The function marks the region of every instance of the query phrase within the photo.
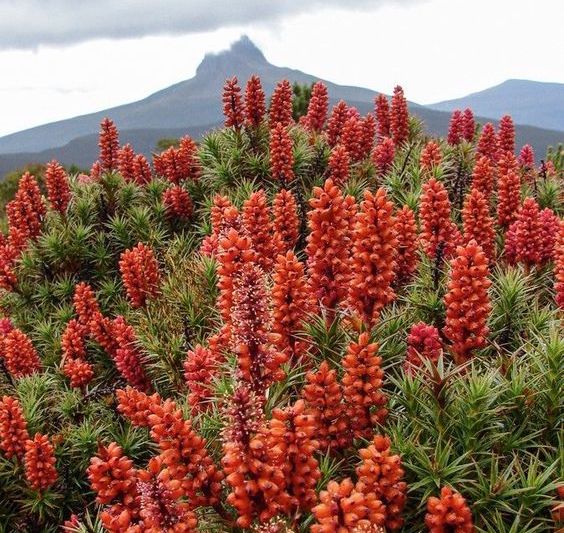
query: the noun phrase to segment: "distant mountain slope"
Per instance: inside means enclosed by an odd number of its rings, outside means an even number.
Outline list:
[[[536,126],[542,128],[564,131],[564,84],[512,79],[490,88],[456,99],[428,105],[429,108],[444,111],[451,111],[468,107],[472,108],[475,113],[484,117],[499,118],[505,114],[511,114],[516,123]]]

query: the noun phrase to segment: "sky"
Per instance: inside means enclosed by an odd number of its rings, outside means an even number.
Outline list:
[[[560,25],[564,17],[564,3],[560,0],[293,0],[165,0],[0,0],[0,136],[44,123],[79,115],[138,100],[156,91],[193,76],[205,53],[223,50],[246,33],[274,65],[295,68],[334,82],[365,87],[390,94],[396,84],[402,85],[409,100],[425,104],[458,97],[490,87],[512,77],[564,83],[564,68],[561,60],[564,40]]]

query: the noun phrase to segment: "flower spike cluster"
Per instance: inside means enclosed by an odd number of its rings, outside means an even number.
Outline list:
[[[294,172],[293,170],[294,160],[292,148],[292,141],[287,129],[281,122],[274,124],[270,131],[270,165],[272,178],[277,181],[283,184],[288,184],[294,180]]]
[[[66,212],[71,196],[68,177],[63,167],[58,162],[54,160],[47,164],[45,175],[45,183],[47,188],[48,198],[52,208],[62,214]]]
[[[500,173],[498,182],[497,201],[497,222],[499,226],[506,228],[514,221],[520,205],[521,191],[521,185],[519,176],[515,170],[508,168]]]
[[[460,110],[454,110],[451,116],[447,138],[447,143],[453,146],[458,145],[462,141],[464,130],[464,119],[463,115]]]
[[[219,365],[219,362],[214,351],[197,344],[194,349],[188,351],[186,359],[184,363],[184,376],[189,389],[188,402],[192,409],[193,414],[205,410],[212,404],[208,402],[211,396],[211,388],[213,380],[217,373]]]
[[[540,216],[538,203],[532,198],[528,196],[524,201],[517,214],[516,219],[509,228],[506,235],[505,252],[510,262],[521,262],[529,267],[542,263],[544,249],[542,220]]]
[[[252,75],[247,82],[245,93],[246,125],[249,127],[255,128],[260,125],[266,112],[265,97],[260,78],[256,75]]]
[[[25,476],[28,483],[32,489],[40,491],[48,490],[56,481],[59,476],[55,467],[56,459],[54,453],[54,449],[48,437],[37,432],[33,438],[26,441],[25,448],[25,456],[24,460],[25,466]]]
[[[395,145],[399,146],[408,140],[409,133],[409,119],[407,103],[403,90],[401,86],[395,86],[391,101],[390,124],[391,135]]]
[[[0,350],[3,354],[4,362],[7,370],[13,378],[19,378],[30,375],[41,370],[41,361],[37,352],[28,336],[19,329],[14,328],[0,340],[1,345]]]
[[[478,142],[476,152],[478,156],[487,156],[494,164],[497,160],[499,147],[497,135],[494,126],[490,123],[486,123],[481,132]]]
[[[392,166],[395,155],[395,143],[391,138],[385,137],[380,140],[380,141],[373,149],[371,157],[377,172],[380,176],[385,174]]]
[[[256,263],[266,272],[270,272],[274,263],[277,249],[277,244],[273,238],[273,225],[270,219],[270,214],[267,202],[265,191],[262,189],[254,193],[244,202],[242,210],[242,229],[250,236],[253,248],[256,253]]]
[[[474,137],[475,131],[475,121],[473,112],[470,108],[466,108],[463,113],[463,136],[466,141],[472,142]]]
[[[306,127],[312,131],[317,132],[321,132],[327,119],[328,107],[328,93],[326,85],[323,82],[319,81],[312,85],[311,95],[305,120]]]
[[[135,153],[130,143],[128,143],[119,149],[118,154],[118,165],[119,171],[122,176],[126,182],[135,182],[134,173],[134,169]]]
[[[157,261],[151,248],[142,243],[138,243],[135,247],[122,253],[120,258],[119,265],[123,282],[126,288],[128,297],[133,307],[137,308],[144,307],[148,299],[152,299],[159,295],[161,279]]]
[[[420,158],[420,164],[421,170],[429,172],[438,167],[441,163],[442,155],[440,147],[438,143],[434,141],[429,141],[422,150]]]
[[[462,212],[464,242],[467,243],[474,239],[481,247],[489,261],[493,261],[495,253],[495,239],[494,222],[490,214],[489,204],[486,198],[482,192],[476,188],[472,188],[465,200]]]
[[[472,174],[472,188],[480,191],[488,202],[489,204],[494,187],[495,177],[495,170],[490,159],[486,156],[479,156],[475,164]]]
[[[193,203],[189,193],[181,185],[173,185],[165,190],[162,197],[163,203],[169,216],[185,220],[191,218],[193,211]]]
[[[474,529],[471,511],[463,497],[457,492],[447,487],[443,487],[439,498],[435,497],[430,497],[427,504],[427,513],[425,517],[425,523],[430,533],[474,533]]]
[[[100,127],[99,140],[100,156],[99,154],[100,170],[102,172],[111,172],[119,169],[119,138],[118,131],[112,120],[108,118],[104,118],[101,123]]]
[[[93,367],[86,359],[86,354],[85,339],[89,329],[75,319],[70,319],[61,338],[61,343],[63,355],[63,373],[70,379],[70,383],[72,387],[80,388],[86,386],[92,379],[94,375]]]
[[[300,228],[300,220],[298,216],[296,199],[292,192],[286,189],[281,189],[274,197],[272,206],[273,218],[274,239],[278,248],[278,253],[283,254],[293,249],[296,245],[298,241]]]
[[[417,225],[414,212],[405,204],[396,214],[395,219],[395,231],[397,242],[396,257],[395,280],[397,285],[401,286],[410,281],[417,268],[419,258],[417,252],[418,234]]]
[[[389,105],[387,97],[383,94],[379,94],[375,99],[374,103],[375,105],[375,114],[377,122],[377,134],[379,138],[390,137],[391,133],[390,124],[390,112]]]
[[[8,460],[15,456],[21,462],[24,457],[26,447],[26,443],[29,438],[27,427],[27,423],[24,417],[22,409],[18,399],[10,396],[3,396],[0,402],[0,449]]]
[[[291,85],[288,80],[281,80],[276,86],[272,96],[269,111],[269,122],[271,130],[276,127],[278,123],[281,123],[283,128],[286,128],[293,123],[292,111],[292,103],[293,93]]]
[[[329,177],[338,187],[342,187],[349,179],[350,159],[348,152],[344,145],[338,143],[331,151],[328,163],[329,173]]]
[[[423,322],[418,322],[411,327],[407,340],[408,347],[404,366],[404,370],[408,373],[413,373],[414,370],[423,366],[425,360],[437,363],[442,352],[442,344],[439,331],[435,326],[429,325]]]
[[[498,128],[498,143],[499,149],[502,154],[506,152],[514,153],[515,149],[515,127],[511,116],[505,114],[500,120]]]
[[[245,119],[245,111],[241,96],[241,90],[238,84],[237,76],[226,80],[223,90],[223,112],[225,119],[225,127],[228,128],[232,127],[237,131],[241,129]]]
[[[327,140],[330,147],[334,147],[339,143],[343,128],[345,123],[348,118],[348,113],[349,109],[346,103],[341,99],[333,108],[327,124],[326,134],[327,132]]]

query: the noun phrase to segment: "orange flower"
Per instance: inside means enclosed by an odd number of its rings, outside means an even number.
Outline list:
[[[540,217],[539,207],[536,201],[532,198],[528,197],[524,201],[517,214],[516,220],[512,223],[507,232],[505,246],[505,252],[510,262],[519,262],[523,263],[529,267],[540,264],[542,261],[544,248],[543,245],[543,229],[541,225],[542,221]]]
[[[399,147],[402,144],[408,140],[409,132],[409,117],[407,103],[403,90],[401,86],[395,86],[391,101],[390,122],[390,128],[394,144]]]
[[[276,86],[272,95],[269,111],[269,121],[270,129],[273,130],[279,122],[282,126],[285,129],[293,123],[292,110],[293,112],[292,105],[293,92],[289,80],[281,80]]]
[[[193,204],[189,194],[181,185],[173,185],[163,192],[162,200],[168,215],[172,217],[177,217],[180,219],[189,219],[193,212]]]
[[[378,175],[384,175],[392,166],[395,155],[395,145],[393,140],[387,137],[380,139],[379,143],[374,148],[372,152],[371,159],[375,166]]]
[[[485,156],[489,158],[492,163],[496,163],[499,148],[497,136],[494,127],[491,123],[487,123],[483,126],[477,145],[476,152],[477,156]]]
[[[296,199],[292,192],[286,189],[281,189],[274,197],[272,206],[273,216],[274,240],[277,243],[278,253],[283,254],[293,249],[296,245],[298,241],[300,229],[300,220],[298,216]]]
[[[245,116],[245,112],[240,92],[242,92],[238,84],[237,76],[226,80],[223,90],[223,95],[222,99],[223,103],[223,111],[225,118],[225,128],[233,127],[236,131],[240,130],[244,122]]]
[[[460,144],[463,137],[464,129],[464,117],[460,110],[454,110],[451,116],[447,138],[447,143],[453,146]]]
[[[462,213],[464,242],[468,244],[471,240],[475,240],[481,247],[490,262],[494,260],[495,256],[495,239],[494,222],[490,215],[489,205],[487,199],[481,191],[473,187],[470,192],[466,197]]]
[[[287,184],[294,180],[294,173],[293,168],[294,164],[294,160],[292,148],[292,141],[286,127],[280,121],[271,127],[270,134],[270,161],[271,175],[273,179],[283,184]]]
[[[25,477],[30,487],[35,490],[43,491],[49,488],[56,482],[58,475],[55,466],[56,460],[53,447],[48,437],[37,432],[33,438],[26,441],[25,446]]]
[[[359,113],[355,108],[349,108],[347,118],[344,123],[341,132],[339,143],[343,145],[352,161],[357,163],[361,158],[361,145],[363,134],[363,128]]]
[[[270,214],[264,190],[262,190],[252,193],[248,200],[244,201],[242,212],[242,226],[244,231],[250,236],[253,247],[257,255],[256,262],[265,272],[269,272],[273,266],[277,249],[277,244],[273,238],[273,225],[270,219]]]
[[[556,302],[560,309],[564,309],[564,222],[560,220],[560,226],[554,250],[554,277],[555,281],[554,285],[556,296]]]
[[[397,211],[395,219],[395,231],[397,240],[396,261],[396,282],[400,287],[410,280],[417,268],[418,261],[417,246],[418,235],[417,226],[414,213],[407,205],[404,205],[401,210]]]
[[[256,75],[252,75],[248,80],[246,85],[245,96],[246,120],[246,125],[249,127],[255,128],[260,125],[266,112],[265,97],[260,78]]]
[[[489,203],[494,186],[495,176],[495,171],[491,161],[487,156],[479,156],[474,166],[472,177],[472,188],[480,191],[488,202]]]
[[[91,286],[82,281],[76,285],[73,300],[75,312],[78,314],[78,321],[82,326],[86,327],[88,333],[91,334],[91,330],[90,323],[100,312],[99,306],[97,302],[95,294]]]
[[[317,132],[321,132],[327,118],[328,108],[328,93],[327,88],[323,82],[319,81],[312,85],[311,95],[305,120],[306,127],[312,131]]]
[[[411,374],[415,369],[423,366],[425,360],[437,363],[442,352],[442,344],[439,332],[436,327],[426,324],[423,322],[418,322],[411,327],[407,340],[408,347],[404,364],[404,370]]]
[[[377,130],[378,138],[389,137],[390,135],[390,112],[389,105],[387,97],[383,94],[379,94],[374,100],[375,108],[375,113],[377,121]]]
[[[131,145],[128,143],[119,149],[117,156],[118,164],[119,171],[123,178],[127,182],[134,182],[134,161],[136,155]]]
[[[119,140],[118,131],[112,120],[108,118],[104,118],[102,121],[100,126],[99,141],[100,154],[99,159],[101,172],[111,172],[118,169],[119,147]]]
[[[327,124],[327,139],[329,146],[334,147],[339,143],[344,125],[348,117],[348,111],[349,109],[346,103],[341,99],[333,108]]]
[[[71,387],[77,388],[81,388],[87,385],[92,380],[94,373],[92,365],[88,362],[84,360],[68,358],[63,365],[63,372],[65,376],[69,378]]]
[[[66,212],[71,196],[68,177],[64,169],[57,161],[54,160],[47,164],[45,175],[45,183],[47,188],[48,198],[52,208],[62,214]]]
[[[474,533],[474,529],[471,512],[465,500],[458,492],[454,491],[448,487],[442,487],[440,498],[434,497],[430,497],[427,504],[427,513],[425,517],[425,523],[430,533]]]
[[[188,402],[191,407],[194,414],[208,409],[211,405],[211,388],[213,380],[217,373],[219,364],[216,355],[213,351],[198,344],[193,349],[188,351],[186,359],[183,365],[184,369],[184,376],[189,389]]]
[[[498,136],[497,134],[499,149],[502,154],[506,152],[514,153],[515,149],[515,129],[512,117],[508,115],[504,115],[500,120],[498,127]]]
[[[27,426],[19,400],[10,396],[3,396],[0,402],[0,450],[4,451],[5,458],[10,459],[15,456],[21,462],[24,458],[26,443],[29,438]]]
[[[131,304],[135,308],[144,307],[149,299],[154,299],[159,294],[161,281],[159,269],[157,261],[151,248],[142,243],[138,243],[134,248],[125,251],[121,254],[119,264],[122,280],[126,288],[127,294]]]
[[[330,178],[338,187],[342,187],[349,179],[349,175],[350,159],[347,150],[344,145],[338,143],[331,151],[328,163],[329,173]]]
[[[85,337],[87,334],[87,328],[75,319],[71,319],[68,323],[61,337],[61,345],[64,358],[75,359],[84,359],[86,356]]]
[[[497,221],[499,225],[505,228],[509,226],[515,219],[520,203],[520,179],[516,171],[508,169],[504,171],[500,170],[498,182],[497,201]]]
[[[46,211],[38,184],[33,176],[27,171],[20,179],[16,193],[13,200],[6,205],[6,211],[9,227],[11,239],[10,244],[20,251],[25,248],[29,240],[35,240],[39,235],[41,231],[43,217]]]
[[[425,146],[422,151],[420,157],[420,166],[421,170],[429,172],[438,167],[441,163],[442,155],[440,147],[438,143],[434,141],[429,141]]]
[[[143,154],[136,154],[133,163],[133,178],[135,182],[139,185],[148,184],[152,179],[152,174],[150,165],[146,158]]]
[[[13,378],[18,378],[30,375],[41,370],[41,361],[30,339],[21,330],[14,328],[1,340],[5,366],[7,370]]]
[[[554,255],[554,251],[560,228],[560,219],[551,208],[546,208],[541,211],[539,215],[541,230],[541,255],[540,259],[542,263],[552,260]]]
[[[218,250],[219,238],[225,234],[228,230],[232,228],[237,230],[241,230],[241,222],[238,210],[232,204],[230,200],[226,197],[218,194],[214,196],[213,205],[211,208],[211,215],[212,233],[203,240],[200,250],[202,254],[209,256],[215,256]]]
[[[360,136],[359,147],[358,160],[362,160],[369,156],[372,150],[376,133],[376,120],[371,112],[361,119],[360,128]]]
[[[128,324],[122,316],[117,316],[111,323],[111,333],[116,345],[115,352],[109,353],[121,375],[126,379],[129,384],[142,390],[147,390],[150,386],[143,366],[141,353],[137,345],[137,340],[132,326]]]
[[[470,108],[466,108],[463,113],[463,136],[466,141],[472,142],[474,137],[475,131],[475,125],[474,114]]]

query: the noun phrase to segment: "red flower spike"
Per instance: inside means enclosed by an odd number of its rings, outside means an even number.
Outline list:
[[[9,373],[15,379],[30,375],[41,370],[41,361],[31,341],[21,330],[14,328],[2,339],[2,348],[5,366]]]
[[[393,215],[393,204],[388,199],[384,189],[380,188],[375,194],[365,189],[364,199],[361,203],[354,226],[353,240],[351,260],[351,276],[349,286],[348,303],[355,314],[369,327],[373,326],[377,321],[383,307],[395,299],[395,294],[391,286],[395,276],[397,239],[395,228],[395,219]]]
[[[300,225],[300,221],[298,216],[296,200],[292,192],[282,188],[274,197],[272,206],[273,216],[274,239],[278,248],[278,253],[283,254],[292,249],[296,246],[299,237]]]
[[[328,163],[329,173],[329,177],[338,187],[342,187],[349,179],[350,158],[347,149],[341,144],[337,144],[331,151]]]
[[[476,152],[477,156],[485,156],[489,158],[492,163],[496,163],[499,148],[497,136],[494,127],[491,123],[487,123],[483,126],[477,145]]]
[[[215,353],[213,351],[198,344],[193,350],[189,350],[184,364],[184,376],[189,390],[188,401],[194,415],[206,410],[211,406],[211,397],[212,393],[211,389],[213,381],[217,374],[219,363]]]
[[[513,170],[509,170],[504,172],[500,172],[498,181],[497,202],[497,223],[502,227],[508,227],[515,219],[520,205],[521,187],[519,175]]]
[[[48,437],[37,432],[33,438],[26,441],[25,448],[25,473],[26,481],[32,489],[39,491],[43,491],[49,488],[56,482],[58,475],[57,471],[55,467],[56,460],[53,446],[50,442]]]
[[[49,200],[52,209],[57,211],[62,214],[66,212],[71,196],[70,188],[67,174],[62,166],[56,161],[54,160],[47,164],[45,175],[45,182]]]
[[[110,318],[103,316],[101,312],[97,312],[91,319],[89,325],[91,337],[105,350],[110,357],[114,358],[119,346],[115,338],[112,321]]]
[[[429,172],[438,167],[441,163],[442,155],[440,147],[438,143],[434,141],[429,141],[422,150],[420,158],[420,167],[422,171]]]
[[[472,175],[472,189],[476,189],[480,191],[488,202],[489,203],[494,188],[495,176],[495,170],[490,159],[485,156],[480,156],[475,163]]]
[[[185,174],[182,179],[193,181],[197,181],[199,179],[201,171],[201,165],[198,156],[198,147],[195,141],[190,137],[186,135],[179,139],[178,156],[180,160],[182,168],[185,170]]]
[[[176,217],[185,220],[189,219],[193,213],[193,202],[188,192],[181,185],[173,185],[163,192],[162,200],[167,212],[168,216],[172,218]]]
[[[506,152],[514,153],[515,149],[515,127],[511,116],[505,114],[501,119],[499,123],[498,130],[498,145],[499,149],[502,154]]]
[[[359,160],[363,160],[371,154],[372,149],[374,145],[374,141],[376,134],[376,119],[372,113],[368,113],[361,121],[361,135],[359,156]]]
[[[530,170],[534,168],[535,164],[535,156],[533,148],[530,145],[526,144],[522,148],[518,157],[518,162],[521,169],[526,170]]]
[[[357,491],[365,494],[374,493],[384,506],[385,512],[385,525],[388,530],[396,530],[401,528],[404,522],[401,515],[406,502],[406,495],[407,485],[402,479],[404,475],[404,471],[401,466],[401,456],[391,454],[391,443],[389,438],[376,434],[368,447],[358,450],[362,461],[356,468],[358,479],[355,487]]]
[[[152,179],[152,174],[150,165],[146,158],[143,154],[137,154],[134,159],[132,164],[133,172],[133,181],[139,185],[143,185],[149,183]]]
[[[405,204],[401,210],[397,211],[395,219],[395,231],[397,240],[396,261],[396,284],[401,286],[408,282],[412,277],[417,268],[419,259],[417,254],[418,232],[417,225],[414,212]]]
[[[127,182],[135,182],[134,173],[134,163],[136,154],[130,144],[127,144],[120,148],[117,155],[118,167],[119,171],[123,178]]]
[[[11,240],[11,244],[19,250],[23,250],[26,246],[29,239],[34,240],[39,236],[41,229],[43,216],[45,215],[46,211],[38,184],[33,176],[28,171],[19,179],[18,189],[13,200],[6,205],[6,211],[10,232]]]
[[[84,180],[83,183],[89,183],[94,181],[98,181],[101,177],[103,171],[101,163],[98,160],[93,163],[89,174],[90,174],[90,178],[88,181]]]
[[[328,107],[328,92],[327,88],[323,82],[319,81],[312,85],[311,95],[305,120],[306,127],[312,131],[317,132],[321,132],[327,119]]]
[[[354,108],[349,108],[349,115],[343,125],[339,141],[346,150],[353,162],[356,162],[360,160],[362,156],[362,146],[363,134],[364,134],[362,121]]]
[[[231,203],[227,197],[219,195],[215,195],[211,212],[212,233],[206,236],[201,245],[200,251],[203,255],[210,256],[215,256],[218,250],[220,237],[224,236],[230,229],[241,230],[241,222],[238,210]]]
[[[20,462],[23,460],[25,452],[25,446],[29,436],[27,429],[27,423],[24,417],[22,409],[18,399],[10,396],[4,396],[0,401],[0,449],[8,460],[15,456]]]
[[[377,121],[377,130],[378,138],[390,137],[391,132],[390,127],[390,112],[389,105],[387,97],[383,94],[379,94],[374,100],[375,106],[375,114]]]
[[[269,121],[270,129],[273,130],[280,122],[285,129],[293,123],[293,119],[292,115],[293,111],[292,105],[293,91],[290,82],[287,80],[281,80],[276,86],[272,95],[269,111]]]
[[[64,358],[73,359],[84,359],[86,355],[85,338],[88,333],[87,327],[75,319],[71,319],[68,323],[61,337],[61,345]]]
[[[448,487],[442,487],[440,498],[434,497],[430,497],[427,504],[427,513],[425,516],[425,523],[430,533],[474,533],[475,530],[473,524],[471,511],[463,497],[458,492],[454,491]]]
[[[460,364],[469,360],[474,350],[486,347],[488,331],[487,322],[491,307],[488,291],[490,284],[487,258],[481,248],[474,240],[466,245],[458,247],[456,256],[451,262],[451,269],[447,287],[448,291],[444,298],[446,310],[446,324],[443,330],[444,336],[452,342],[451,349],[456,363]]]
[[[88,362],[84,360],[68,358],[63,365],[63,372],[66,377],[69,378],[71,387],[76,388],[81,388],[86,386],[91,381],[94,376],[94,371],[92,365]]]
[[[385,174],[392,166],[395,155],[395,145],[393,140],[387,137],[381,139],[379,143],[374,148],[372,152],[372,161],[376,168],[377,173],[381,176]]]
[[[127,294],[131,304],[135,308],[145,307],[147,300],[154,299],[160,292],[161,278],[158,263],[151,248],[142,243],[138,243],[135,247],[122,253],[120,257],[119,265],[123,283],[126,288]]]
[[[156,410],[162,403],[161,397],[156,393],[149,395],[129,386],[124,389],[118,389],[116,392],[116,397],[118,401],[118,411],[128,418],[134,426],[143,427],[150,427],[151,423],[149,418],[155,408]]]
[[[414,370],[423,366],[425,360],[437,363],[443,351],[439,332],[437,328],[422,322],[418,322],[411,327],[407,340],[408,345],[404,367],[405,372],[411,374]]]
[[[354,438],[369,438],[372,434],[372,427],[377,423],[382,423],[388,414],[385,406],[387,402],[387,398],[381,390],[383,382],[384,373],[381,367],[381,357],[377,356],[378,344],[369,342],[369,334],[365,332],[359,336],[358,343],[351,343],[342,361],[344,373],[342,380],[344,398],[346,406],[346,414]]]
[[[14,271],[15,262],[19,254],[16,248],[9,243],[0,244],[0,289],[3,289],[7,291],[11,291],[17,286],[17,277]]]
[[[458,229],[455,224],[451,219],[451,207],[447,191],[443,184],[433,177],[423,184],[420,200],[421,240],[425,253],[434,260],[439,246],[444,246],[443,250],[445,257],[450,257],[454,253],[456,246],[461,242],[461,237]]]
[[[463,113],[463,122],[462,135],[464,139],[468,142],[472,142],[474,138],[475,132],[475,121],[473,112],[470,108],[466,108]]]
[[[403,90],[400,86],[395,86],[391,101],[390,124],[391,135],[395,145],[399,146],[408,140],[409,132],[409,117],[407,103]]]
[[[490,214],[489,202],[481,191],[473,187],[466,197],[462,211],[463,229],[463,238],[465,243],[475,240],[481,247],[489,261],[492,262],[495,257],[495,239],[494,222]]]
[[[465,120],[463,115],[460,110],[454,110],[451,116],[447,138],[448,144],[452,146],[458,145],[462,141],[464,132]]]
[[[551,208],[546,208],[541,211],[539,215],[541,231],[540,246],[540,260],[543,264],[553,259],[554,255],[554,251],[560,228],[560,219]]]
[[[73,299],[74,309],[78,316],[78,321],[81,325],[86,327],[89,334],[91,334],[91,321],[96,318],[100,314],[100,310],[94,291],[89,285],[84,282],[81,282],[76,285]]]
[[[127,323],[122,316],[118,316],[112,321],[111,326],[113,337],[117,346],[115,352],[109,354],[114,361],[119,372],[127,381],[131,385],[143,391],[148,389],[149,385],[142,362],[142,356],[136,345],[137,341],[133,327]]]
[[[506,254],[511,262],[521,262],[529,267],[541,264],[543,257],[544,250],[543,241],[543,232],[538,203],[532,198],[528,197],[524,201],[517,214],[516,220],[512,223],[507,232],[505,247]]]
[[[281,122],[277,122],[270,130],[270,166],[272,179],[280,182],[283,184],[288,184],[294,180],[294,170],[293,172],[294,160],[292,146],[292,140],[285,126]]]
[[[348,113],[349,109],[346,103],[341,99],[333,108],[327,124],[327,140],[330,147],[336,146],[340,141],[341,134],[345,123],[348,118]]]
[[[260,78],[256,75],[252,75],[247,82],[245,93],[246,123],[247,127],[255,128],[260,125],[266,112],[265,97]]]
[[[237,131],[241,129],[245,119],[245,111],[241,96],[241,90],[238,84],[237,77],[233,77],[226,80],[223,90],[223,95],[222,99],[223,103],[223,113],[225,117],[225,127],[229,128],[232,127]]]
[[[557,306],[561,309],[564,309],[564,222],[561,220],[558,234],[554,249],[554,280],[555,298]]]
[[[101,172],[111,172],[118,169],[119,161],[119,138],[118,131],[112,120],[108,118],[104,118],[100,125],[99,142],[100,154],[99,159]]]
[[[306,374],[306,383],[303,388],[302,394],[309,412],[314,415],[316,423],[316,438],[319,443],[319,449],[324,453],[328,451],[344,449],[350,444],[348,425],[348,420],[345,414],[345,406],[343,402],[343,395],[342,388],[337,378],[336,370],[330,368],[327,361],[323,361],[317,371],[312,371]]]

